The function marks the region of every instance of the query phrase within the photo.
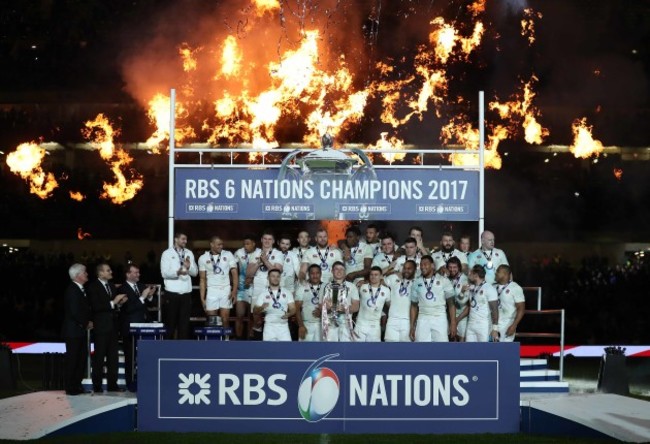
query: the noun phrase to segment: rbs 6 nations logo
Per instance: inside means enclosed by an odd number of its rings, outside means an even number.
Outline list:
[[[303,376],[298,391],[298,407],[301,414],[304,419],[310,422],[316,422],[328,416],[336,405],[339,397],[340,389],[340,382],[336,373],[327,367],[320,367],[326,361],[339,356],[339,354],[332,354],[323,357],[314,362],[306,371]]]

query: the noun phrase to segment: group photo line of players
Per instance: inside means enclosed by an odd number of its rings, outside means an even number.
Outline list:
[[[163,306],[163,318],[169,330],[187,331],[188,308],[176,307],[190,302],[187,293],[191,292],[191,277],[199,275],[200,300],[210,325],[231,326],[231,309],[235,310],[234,335],[238,340],[261,331],[264,341],[292,341],[290,321],[297,324],[299,341],[341,341],[436,342],[457,341],[478,342],[514,340],[516,329],[524,314],[525,301],[522,288],[514,280],[505,253],[494,247],[494,234],[488,231],[481,234],[481,247],[469,252],[469,237],[462,237],[459,250],[451,232],[443,232],[439,246],[430,252],[423,244],[421,227],[413,227],[400,247],[394,234],[384,233],[381,237],[377,227],[372,224],[367,227],[363,239],[359,227],[350,226],[342,239],[331,243],[326,229],[316,230],[314,246],[309,231],[299,231],[294,249],[289,235],[277,237],[270,231],[265,231],[258,242],[255,235],[244,235],[243,246],[233,253],[224,249],[224,241],[218,236],[211,237],[210,248],[195,261],[193,253],[187,247],[187,236],[180,232],[174,236],[174,246],[162,253],[161,266],[167,298]],[[245,333],[245,322],[252,313],[250,328]]]
[[[164,287],[160,308],[168,339],[189,339],[193,285],[192,278],[199,276],[199,297],[209,325],[229,328],[234,320],[233,335],[226,339],[261,339],[265,341],[291,341],[293,337],[301,341],[412,342],[463,342],[513,341],[525,309],[523,289],[515,282],[505,253],[496,247],[494,234],[487,230],[480,235],[480,248],[470,253],[470,237],[462,236],[458,248],[451,232],[443,232],[438,246],[429,250],[424,245],[422,228],[414,226],[400,246],[392,233],[380,233],[376,225],[369,224],[362,238],[359,226],[348,227],[344,238],[331,243],[326,229],[315,231],[314,244],[308,230],[299,231],[294,249],[290,235],[278,237],[266,230],[259,239],[253,235],[243,235],[243,245],[233,253],[224,248],[224,240],[218,236],[211,237],[208,250],[197,258],[187,246],[187,234],[175,233],[173,246],[162,252],[160,266]],[[102,262],[95,267],[97,278],[89,283],[86,265],[77,263],[68,268],[71,282],[64,295],[65,315],[62,334],[66,342],[67,394],[84,393],[79,384],[84,374],[87,356],[87,332],[91,331],[94,344],[92,363],[93,390],[101,393],[104,362],[109,391],[121,391],[117,385],[119,336],[125,353],[127,388],[133,381],[133,339],[129,332],[130,323],[151,322],[150,309],[159,286],[141,284],[139,267],[128,263],[123,284],[114,284],[111,266]]]

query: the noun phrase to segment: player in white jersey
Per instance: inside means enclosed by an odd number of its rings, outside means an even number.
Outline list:
[[[512,281],[512,276],[510,266],[506,265],[502,265],[497,268],[496,275],[496,288],[499,299],[498,303],[499,309],[499,333],[501,342],[514,342],[517,327],[524,315],[525,309],[525,299],[523,289],[517,283]]]
[[[467,318],[469,310],[468,302],[469,298],[467,293],[468,285],[468,279],[466,275],[462,273],[460,260],[456,257],[452,257],[447,261],[448,278],[452,284],[454,292],[454,302],[456,314],[456,327],[457,333],[455,338],[451,338],[463,342],[467,326]]]
[[[470,306],[469,315],[465,337],[465,342],[487,342],[491,338],[492,341],[498,342],[499,338],[498,327],[498,297],[495,288],[485,280],[486,272],[485,268],[480,265],[476,265],[470,269],[469,280],[471,284],[468,290],[470,300],[469,302]],[[490,330],[490,319],[492,323],[492,327]]]
[[[459,247],[460,252],[464,255],[466,260],[469,260],[469,256],[471,252],[470,236],[468,235],[462,235],[459,240]]]
[[[297,255],[290,250],[291,242],[289,235],[281,235],[278,244],[279,250],[281,254],[281,260],[283,264],[283,267],[281,279],[281,286],[295,292],[296,284],[296,279],[300,269],[300,261]]]
[[[389,275],[393,273],[401,273],[403,267],[406,261],[413,260],[416,264],[416,271],[415,278],[419,278],[421,275],[420,261],[422,256],[418,254],[417,241],[413,238],[407,238],[405,241],[402,254],[394,260],[390,267],[386,271],[385,275]]]
[[[246,273],[250,262],[253,256],[258,255],[260,251],[256,246],[255,236],[251,235],[245,235],[243,241],[243,247],[237,250],[234,255],[238,263],[238,281],[237,294],[236,313],[235,334],[238,339],[243,339],[243,334],[244,322],[248,314],[252,302],[250,285],[246,284]],[[251,332],[252,326],[249,322],[247,337]]]
[[[373,254],[371,247],[364,243],[360,243],[360,231],[358,227],[353,226],[346,229],[346,239],[339,243],[342,253],[346,268],[346,280],[357,283],[367,277],[371,266]]]
[[[435,269],[441,274],[447,274],[447,261],[452,257],[457,257],[460,261],[462,265],[462,272],[467,274],[468,268],[468,260],[462,252],[455,248],[455,243],[451,232],[443,232],[440,243],[440,249],[432,254]]]
[[[296,320],[299,328],[298,332],[299,340],[302,341],[317,342],[321,341],[322,334],[320,306],[324,289],[324,285],[321,280],[322,273],[320,267],[315,264],[311,264],[308,269],[309,280],[299,284],[295,295],[296,313]]]
[[[301,265],[299,276],[299,280],[305,280],[307,276],[307,270],[310,264],[316,264],[320,266],[322,271],[322,281],[326,284],[330,282],[332,278],[332,267],[335,262],[342,261],[342,255],[338,248],[330,246],[329,243],[327,231],[323,229],[319,229],[316,233],[316,246],[312,247],[304,254]]]
[[[412,260],[407,260],[402,268],[402,276],[400,279],[395,273],[385,277],[385,281],[391,291],[389,303],[388,319],[386,325],[384,340],[387,342],[410,342],[410,319],[411,297],[416,267],[416,263]]]
[[[261,250],[255,252],[250,261],[247,270],[247,278],[252,286],[252,299],[256,300],[260,293],[266,291],[268,286],[268,271],[272,269],[277,269],[283,272],[283,256],[281,252],[273,247],[275,240],[273,233],[269,231],[265,231],[261,239]]]
[[[494,247],[495,243],[495,238],[493,233],[489,231],[484,231],[481,236],[481,247],[472,253],[471,252],[468,262],[469,268],[472,268],[476,265],[482,265],[486,270],[486,280],[491,286],[495,281],[495,272],[497,267],[503,264],[509,265],[508,261],[504,252],[501,250]]]
[[[345,280],[345,266],[341,261],[337,261],[332,266],[332,281],[325,286],[322,297],[321,310],[321,316],[323,341],[332,342],[349,342],[357,339],[354,330],[352,318],[352,314],[358,311],[360,304],[358,290],[354,284]]]
[[[410,331],[410,338],[417,342],[448,342],[450,333],[453,337],[456,333],[454,295],[452,285],[448,278],[435,272],[432,256],[426,255],[422,257],[420,265],[422,273],[420,278],[416,279],[411,294]],[[450,317],[446,316],[449,309]]]
[[[224,327],[229,327],[230,310],[237,297],[238,276],[237,261],[232,253],[223,249],[223,240],[217,236],[212,236],[210,243],[210,250],[204,253],[198,260],[200,282],[199,287],[200,296],[204,310],[208,318],[208,325],[215,325],[213,317],[220,316]]]
[[[257,314],[265,313],[265,319],[263,335],[263,341],[291,341],[291,337],[288,325],[288,319],[295,314],[295,306],[293,294],[290,290],[280,287],[280,283],[281,271],[277,269],[272,269],[267,272],[268,280],[268,284],[266,288],[258,293],[254,307],[254,312]]]
[[[298,233],[297,240],[298,245],[291,250],[294,254],[298,257],[299,263],[301,265],[307,251],[309,250],[311,238],[308,231],[302,230]],[[297,270],[297,274],[296,287],[300,284],[300,266],[299,266]]]
[[[365,232],[365,238],[360,242],[366,244],[371,247],[373,257],[380,253],[382,244],[382,240],[379,236],[379,229],[376,225],[371,223],[366,227]]]
[[[253,301],[257,300],[258,296],[268,288],[268,271],[272,269],[278,269],[281,273],[283,268],[282,261],[282,255],[278,250],[273,247],[275,240],[273,233],[269,231],[265,231],[261,238],[261,249],[253,254],[247,269],[247,282],[251,287],[251,297]],[[253,330],[260,333],[262,326],[262,321],[258,314],[253,313]]]
[[[380,267],[372,267],[369,274],[368,282],[360,284],[358,288],[359,296],[359,309],[356,320],[355,332],[359,342],[381,342],[381,322],[384,306],[390,299],[391,293],[390,288],[381,283],[382,279],[382,272]]]
[[[424,246],[423,233],[423,229],[419,226],[414,226],[409,229],[409,234],[408,239],[413,238],[416,242],[416,252],[417,256],[422,257],[422,256],[430,254],[429,250]],[[402,249],[406,248],[403,244]]]
[[[393,262],[396,258],[395,251],[395,244],[394,239],[392,235],[387,233],[383,238],[381,242],[382,243],[381,252],[380,252],[374,256],[371,266],[377,266],[381,268],[384,275],[388,270]]]

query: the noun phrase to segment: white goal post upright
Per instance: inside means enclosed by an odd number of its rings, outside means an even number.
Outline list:
[[[484,91],[479,91],[479,160],[479,210],[478,233],[477,241],[480,246],[480,237],[484,229],[484,217],[485,184],[484,170],[485,166],[484,150],[485,144],[485,130],[484,107]]]
[[[169,185],[168,198],[168,243],[170,248],[173,247],[174,229],[174,216],[175,194],[174,192],[175,178],[174,170],[175,166],[175,110],[176,90],[171,88],[170,93],[170,105],[169,138],[169,173],[168,181]]]

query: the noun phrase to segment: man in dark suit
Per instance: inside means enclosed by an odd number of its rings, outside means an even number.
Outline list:
[[[140,270],[135,264],[129,264],[127,267],[125,284],[120,287],[121,291],[126,294],[127,300],[120,309],[121,329],[121,333],[125,358],[125,378],[127,386],[132,392],[135,388],[133,381],[133,361],[134,357],[133,350],[133,338],[130,332],[130,323],[145,323],[151,321],[148,311],[148,307],[152,305],[154,295],[156,291],[156,286],[146,286],[139,282],[140,278]]]
[[[117,385],[118,371],[118,342],[117,335],[118,331],[117,320],[117,311],[122,303],[126,302],[126,295],[117,291],[115,286],[110,281],[112,277],[112,271],[109,265],[101,262],[97,267],[97,279],[88,284],[88,293],[92,312],[94,340],[95,347],[92,362],[92,373],[93,391],[101,394],[104,361],[106,361],[107,375],[107,391],[121,391]]]
[[[90,319],[91,315],[90,306],[86,296],[84,285],[88,280],[88,274],[84,265],[75,262],[69,269],[69,275],[72,281],[66,289],[64,295],[64,320],[62,326],[62,336],[65,340],[66,348],[65,360],[66,364],[66,383],[65,390],[67,395],[78,395],[85,392],[81,386],[87,359],[87,330],[93,329],[93,323]]]

